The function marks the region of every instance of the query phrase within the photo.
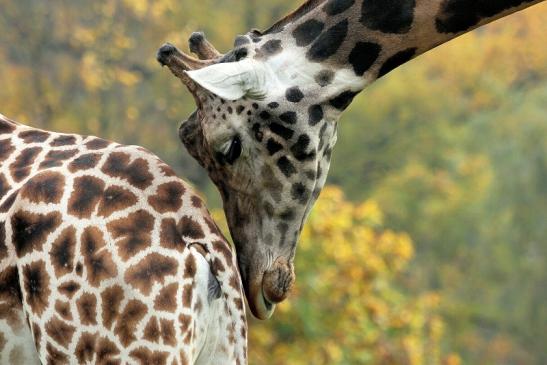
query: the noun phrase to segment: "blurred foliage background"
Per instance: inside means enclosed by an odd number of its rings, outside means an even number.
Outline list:
[[[547,35],[547,2],[481,29],[434,50],[387,76],[360,95],[342,118],[329,181],[332,186],[324,191],[305,228],[297,256],[297,287],[291,299],[280,307],[271,322],[251,321],[250,364],[546,364],[547,312]],[[193,110],[193,101],[181,84],[155,62],[155,51],[166,40],[183,47],[192,30],[203,30],[220,50],[230,49],[234,36],[254,27],[263,28],[299,4],[299,0],[203,0],[199,1],[149,0],[0,0],[0,113],[33,126],[60,131],[93,134],[125,143],[142,145],[159,155],[207,196],[210,207],[219,207],[219,197],[203,172],[184,151],[176,135],[178,123]]]

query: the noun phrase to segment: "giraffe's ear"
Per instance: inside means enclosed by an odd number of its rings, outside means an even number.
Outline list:
[[[261,99],[265,97],[267,90],[271,90],[275,83],[276,79],[271,70],[261,62],[253,60],[244,60],[237,62],[215,64],[198,70],[186,72],[197,84],[216,95],[227,100],[236,100],[245,96],[254,99]]]

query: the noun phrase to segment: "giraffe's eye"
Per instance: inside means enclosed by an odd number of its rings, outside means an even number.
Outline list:
[[[232,140],[228,151],[225,155],[225,159],[228,164],[232,164],[240,157],[242,150],[241,142],[240,138],[237,134]]]

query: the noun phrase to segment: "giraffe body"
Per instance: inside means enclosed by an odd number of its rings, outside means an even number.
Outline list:
[[[233,49],[221,56],[199,32],[190,37],[190,48],[200,59],[194,59],[167,43],[158,50],[158,60],[185,84],[195,98],[198,109],[180,128],[179,135],[189,152],[205,167],[221,193],[229,226],[237,250],[240,270],[250,309],[257,318],[266,319],[272,314],[275,304],[285,299],[295,279],[293,265],[297,242],[304,223],[326,180],[336,136],[337,122],[343,112],[363,89],[396,68],[431,49],[473,29],[542,1],[541,0],[308,0],[302,6],[264,31],[253,30],[236,38]]]
[[[0,364],[30,363],[56,364],[73,363],[122,364],[246,364],[246,319],[237,265],[231,248],[211,218],[201,199],[166,164],[141,147],[121,145],[93,137],[46,132],[17,124],[0,115]]]

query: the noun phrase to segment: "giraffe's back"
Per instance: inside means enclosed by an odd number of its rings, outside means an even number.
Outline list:
[[[205,343],[204,334],[221,337],[218,346],[211,350],[222,361],[233,363],[245,361],[246,327],[239,276],[231,248],[217,228],[200,198],[165,163],[141,147],[120,145],[99,138],[47,132],[15,124],[0,116],[0,294],[0,305],[11,306],[19,317],[26,313],[29,325],[22,326],[20,340],[27,344],[31,336],[42,362],[67,362],[194,363]],[[2,332],[0,332],[0,356],[8,353],[2,350]],[[213,318],[217,326],[209,327]],[[216,285],[220,290],[208,290]]]

